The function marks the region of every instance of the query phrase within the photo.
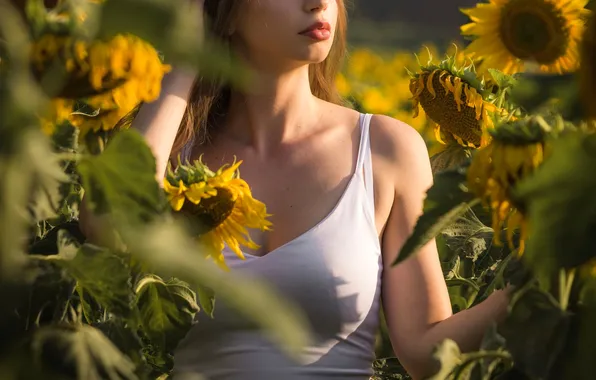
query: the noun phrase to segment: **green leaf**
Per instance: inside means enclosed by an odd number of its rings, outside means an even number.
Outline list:
[[[548,74],[542,73],[536,74],[525,73],[520,76],[517,84],[513,87],[510,93],[512,102],[521,107],[528,113],[537,113],[543,109],[560,113],[567,120],[579,120],[585,117],[585,115],[579,100],[578,82],[576,73],[561,74]]]
[[[218,298],[234,309],[250,323],[264,328],[266,334],[271,336],[274,341],[281,343],[282,348],[290,355],[296,355],[312,338],[307,320],[300,309],[280,296],[269,287],[255,279],[239,277],[238,274],[222,271],[211,261],[205,259],[196,240],[184,232],[184,228],[173,223],[156,223],[123,230],[123,237],[135,258],[153,268],[155,272],[163,277],[175,277],[190,283],[194,288],[201,286],[213,289]]]
[[[466,181],[465,168],[459,168],[457,169],[444,171],[435,175],[435,181],[432,187],[428,190],[424,205],[424,212],[419,218],[412,233],[408,238],[401,249],[398,256],[392,265],[399,264],[411,256],[428,243],[475,204],[480,201],[468,192],[464,185]]]
[[[112,213],[114,220],[132,222],[132,223],[150,220],[162,210],[164,197],[155,179],[156,166],[154,158],[150,149],[141,135],[133,130],[125,130],[118,133],[109,143],[103,153],[97,156],[89,156],[82,159],[79,164],[78,169],[81,174],[90,209],[99,214]]]
[[[500,89],[503,89],[511,87],[516,85],[518,81],[517,80],[514,76],[508,75],[499,70],[491,68],[487,69],[491,75]]]
[[[463,258],[467,258],[476,261],[481,254],[485,252],[492,241],[493,235],[493,229],[483,224],[472,210],[468,209],[451,224],[442,230],[447,246]]]
[[[562,379],[587,380],[592,380],[596,371],[596,362],[594,359],[594,352],[596,352],[596,322],[596,304],[580,305],[573,320],[569,336],[566,341],[566,345],[561,351],[561,356],[558,361],[555,369],[552,370],[553,378]]]
[[[15,313],[20,316],[20,324],[23,332],[32,330],[40,325],[62,321],[70,303],[74,287],[74,282],[65,273],[64,269],[52,262],[44,260],[36,260],[33,258],[30,262],[29,266],[31,275],[35,275],[35,279],[31,284],[21,283],[26,293],[20,295],[20,302],[14,306]],[[3,297],[4,303],[10,310],[10,301],[7,297]]]
[[[462,362],[462,354],[456,342],[450,339],[446,339],[437,346],[434,352],[433,357],[439,361],[440,365],[440,370],[431,377],[427,380],[442,380],[451,379],[453,373]]]
[[[165,351],[173,350],[188,331],[192,325],[195,314],[200,310],[196,302],[196,296],[186,283],[175,279],[164,281],[158,276],[150,274],[144,277],[137,283],[135,291],[137,298],[137,306],[139,310],[143,331],[153,343]]]
[[[525,205],[527,218],[534,238],[530,237],[523,258],[540,275],[556,275],[560,267],[571,268],[586,262],[596,257],[596,245],[592,235],[596,228],[596,176],[590,175],[596,165],[596,135],[573,134],[561,138],[553,143],[552,154],[533,175],[518,185],[514,193],[515,197]]]
[[[32,168],[34,172],[33,177],[32,199],[28,207],[31,211],[34,220],[38,221],[56,217],[62,196],[60,189],[62,184],[68,182],[69,178],[64,172],[57,155],[52,151],[48,141],[41,138],[24,145],[26,149],[25,153],[32,164]]]
[[[459,144],[454,143],[448,145],[445,149],[437,153],[430,157],[431,167],[433,174],[436,174],[442,171],[455,168],[470,159],[472,149],[463,147]]]
[[[143,343],[136,331],[136,329],[131,328],[131,326],[126,324],[122,319],[116,318],[111,318],[106,321],[91,325],[99,330],[123,353],[131,359],[136,366],[138,370],[142,367],[146,366],[146,361],[142,354]]]
[[[129,267],[124,257],[117,255],[107,249],[88,244],[81,246],[72,258],[72,252],[63,250],[59,255],[43,256],[37,258],[54,262],[66,269],[68,275],[74,279],[83,292],[89,295],[100,305],[115,315],[130,317],[134,303],[134,294],[131,283]]]
[[[26,378],[46,378],[53,375],[71,379],[86,380],[130,380],[137,379],[133,363],[114,346],[98,329],[85,325],[74,325],[62,324],[39,328],[34,332],[30,344],[32,359],[27,370],[30,375],[37,374]]]
[[[0,138],[5,149],[0,158],[0,174],[2,181],[0,188],[0,223],[2,230],[0,237],[0,277],[6,280],[12,277],[17,279],[22,277],[21,271],[25,268],[27,257],[23,249],[28,239],[28,228],[32,221],[30,216],[32,210],[36,217],[43,217],[53,214],[54,209],[46,203],[41,202],[45,199],[37,190],[43,189],[47,185],[46,190],[52,192],[51,187],[56,184],[53,179],[60,176],[53,165],[44,152],[49,152],[48,143],[40,131],[25,129],[18,138],[14,136],[14,141],[9,141],[8,135]],[[36,202],[31,203],[33,195]]]
[[[507,349],[512,355],[517,367],[521,369],[532,378],[547,378],[560,354],[568,337],[570,317],[550,294],[534,287],[521,290],[514,296],[508,317],[498,328],[499,334],[505,339]]]
[[[213,317],[215,306],[215,294],[213,290],[209,288],[202,286],[198,286],[197,293],[201,308],[203,309],[203,311],[211,317]]]

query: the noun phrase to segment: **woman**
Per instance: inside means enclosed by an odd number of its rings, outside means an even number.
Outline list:
[[[455,340],[464,351],[477,348],[486,328],[506,314],[507,295],[500,290],[476,307],[453,315],[435,244],[429,242],[418,254],[395,267],[390,267],[421,212],[424,196],[433,181],[425,143],[414,129],[395,119],[380,115],[364,115],[342,106],[332,83],[346,46],[346,12],[343,0],[207,0],[203,7],[210,19],[211,32],[228,44],[256,73],[256,87],[243,94],[176,70],[165,77],[160,100],[143,106],[132,125],[143,133],[157,158],[158,177],[162,177],[169,158],[182,154],[184,158],[195,159],[202,155],[206,164],[215,168],[236,158],[242,159],[242,176],[251,185],[254,196],[268,206],[274,231],[251,235],[261,248],[247,253],[245,261],[226,250],[227,263],[236,273],[263,279],[302,308],[317,335],[312,345],[304,348],[301,363],[290,360],[266,337],[246,326],[219,300],[214,321],[204,316],[180,344],[175,356],[175,373],[203,373],[208,379],[365,379],[370,376],[381,301],[387,319],[391,341],[398,359],[416,380],[432,374],[438,369],[431,353],[436,344],[447,338]]]

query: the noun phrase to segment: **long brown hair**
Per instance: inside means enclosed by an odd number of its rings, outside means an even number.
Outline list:
[[[203,77],[199,75],[194,82],[189,99],[188,104],[172,149],[171,157],[175,158],[189,142],[196,141],[200,144],[208,141],[210,132],[215,128],[217,120],[221,118],[227,110],[229,104],[231,89],[225,82]],[[310,84],[312,93],[320,99],[342,105],[342,100],[336,89],[334,79],[341,68],[347,47],[346,37],[347,29],[347,13],[344,0],[337,0],[338,6],[338,22],[333,45],[327,58],[322,63],[312,64],[309,69]],[[204,7],[207,23],[207,33],[222,43],[229,45],[229,39],[228,32],[231,26],[235,24],[240,16],[241,7],[244,0],[206,0]]]

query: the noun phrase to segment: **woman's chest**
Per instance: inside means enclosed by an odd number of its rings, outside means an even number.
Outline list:
[[[356,172],[359,149],[359,140],[336,138],[337,139],[285,146],[263,158],[252,150],[228,144],[219,144],[203,148],[203,160],[213,169],[237,159],[243,161],[240,167],[240,175],[248,183],[255,198],[265,203],[273,226],[272,232],[251,231],[251,236],[256,243],[260,245],[260,249],[251,253],[257,256],[270,252],[305,233],[323,221],[342,203],[350,187],[362,185],[364,175]],[[393,188],[387,180],[387,176],[376,172],[373,166],[374,178],[374,215],[376,231],[381,231],[388,217],[393,197]],[[365,186],[356,191],[368,191]]]

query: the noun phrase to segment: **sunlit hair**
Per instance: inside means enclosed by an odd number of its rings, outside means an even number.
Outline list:
[[[230,87],[225,83],[209,78],[203,78],[199,75],[193,85],[187,108],[183,117],[180,128],[172,149],[171,157],[174,158],[191,140],[201,144],[207,141],[210,134],[217,126],[217,122],[226,111],[228,107],[230,98]],[[328,56],[323,62],[311,65],[309,71],[311,90],[314,95],[323,100],[342,105],[342,100],[336,89],[334,79],[341,67],[346,50],[347,14],[344,0],[337,0],[338,6],[338,15],[337,28],[333,44]],[[229,44],[228,32],[231,26],[236,23],[240,15],[243,0],[205,0],[205,11],[208,21],[208,33],[225,44]]]

